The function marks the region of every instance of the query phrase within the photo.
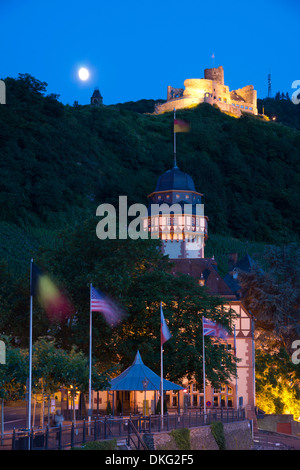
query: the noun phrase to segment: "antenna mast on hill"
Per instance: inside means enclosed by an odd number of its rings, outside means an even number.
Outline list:
[[[268,79],[268,98],[271,98],[271,74],[269,70]]]

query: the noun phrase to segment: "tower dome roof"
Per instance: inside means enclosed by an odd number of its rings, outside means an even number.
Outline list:
[[[162,175],[158,179],[156,187],[155,192],[173,190],[192,191],[196,191],[194,183],[192,177],[187,174],[183,172],[176,166],[172,169],[167,171]]]

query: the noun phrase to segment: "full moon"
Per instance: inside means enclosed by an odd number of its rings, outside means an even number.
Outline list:
[[[81,67],[78,72],[78,77],[79,75],[80,80],[85,81],[88,79],[90,74],[88,69],[84,67]]]

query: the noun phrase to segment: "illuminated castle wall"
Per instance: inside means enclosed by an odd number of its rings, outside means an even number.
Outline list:
[[[201,103],[208,103],[212,105],[216,104],[221,110],[235,115],[240,118],[242,111],[248,112],[257,115],[257,93],[252,84],[239,89],[230,91],[228,86],[224,84],[224,71],[222,66],[217,68],[205,69],[203,79],[187,79],[184,83],[184,88],[174,88],[168,85],[167,94],[167,101],[161,104],[157,104],[155,108],[155,114],[160,114],[171,111],[195,106]]]

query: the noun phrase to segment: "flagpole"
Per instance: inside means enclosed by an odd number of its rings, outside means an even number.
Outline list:
[[[174,122],[173,126],[174,140],[174,168],[177,168],[177,164],[176,151],[176,137],[175,126],[176,112],[176,108],[174,108]]]
[[[92,405],[91,400],[92,378],[92,315],[91,300],[92,288],[92,284],[90,284],[90,316],[89,335],[89,407],[88,420],[90,424],[91,422],[91,409]]]
[[[206,398],[205,381],[205,350],[204,333],[204,326],[203,315],[202,318],[202,326],[203,344],[203,384],[204,402],[204,422],[206,422]]]
[[[162,333],[163,335],[162,327],[163,329],[162,320],[162,302],[160,302],[160,306],[161,324],[161,380],[160,389],[161,407],[161,429],[163,429],[163,417],[164,413],[163,392],[163,350]]]
[[[238,390],[238,377],[236,373],[236,406],[238,410],[239,405]],[[234,348],[235,358],[237,357],[236,352],[236,325],[234,325]],[[236,369],[237,367],[237,362],[236,364]]]
[[[33,286],[32,281],[33,283],[32,276],[32,269],[33,259],[31,259],[30,270],[30,311],[29,334],[29,370],[28,393],[28,446],[28,450],[30,450],[30,440],[31,418],[31,405],[32,385],[32,329],[33,307],[33,293],[32,288]]]
[[[164,425],[163,418],[164,414],[163,391],[163,346],[161,343],[161,429],[163,429],[163,423]]]

